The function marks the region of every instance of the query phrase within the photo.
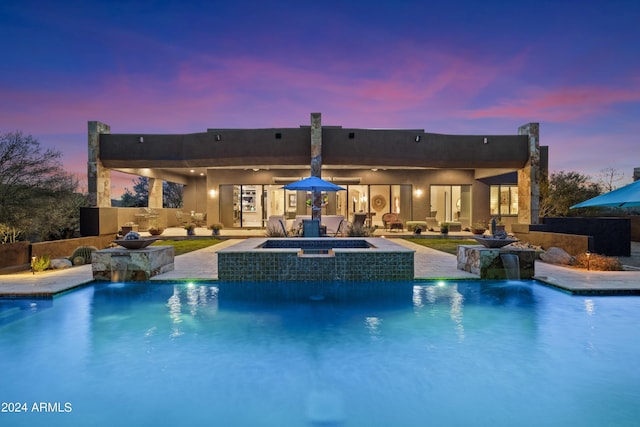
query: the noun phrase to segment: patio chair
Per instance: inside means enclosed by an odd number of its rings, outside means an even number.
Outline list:
[[[204,213],[195,213],[194,216],[194,221],[198,227],[203,226],[201,225],[206,224],[206,220],[207,214],[206,212]]]
[[[176,211],[175,213],[178,224],[179,225],[183,225],[187,223],[187,221],[186,219],[183,211]]]
[[[367,214],[365,213],[354,213],[354,217],[352,223],[353,227],[354,226],[364,227],[367,216]]]
[[[389,212],[384,214],[382,218],[383,223],[385,230],[389,231],[394,230],[398,230],[402,231],[404,228],[404,224],[399,218],[397,214]]]

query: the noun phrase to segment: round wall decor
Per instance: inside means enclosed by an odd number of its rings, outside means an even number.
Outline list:
[[[386,199],[381,195],[377,195],[372,198],[372,205],[374,209],[378,211],[383,210],[386,206]]]

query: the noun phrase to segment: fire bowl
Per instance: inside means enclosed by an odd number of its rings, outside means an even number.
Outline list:
[[[473,236],[473,238],[485,247],[490,248],[500,248],[510,244],[518,241],[518,239],[506,238],[496,238],[484,236]]]
[[[138,239],[119,239],[113,240],[113,242],[127,249],[140,249],[144,248],[148,246],[158,239],[154,238],[142,238]]]

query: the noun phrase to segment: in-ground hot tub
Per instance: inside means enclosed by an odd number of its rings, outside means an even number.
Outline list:
[[[226,281],[365,281],[371,280],[380,281],[397,281],[412,280],[414,276],[414,251],[382,238],[253,238],[241,242],[233,246],[218,251],[218,279]]]

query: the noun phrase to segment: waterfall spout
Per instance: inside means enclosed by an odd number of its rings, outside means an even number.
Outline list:
[[[113,255],[111,258],[111,282],[122,282],[126,281],[128,266],[130,258],[128,255]]]
[[[520,280],[520,268],[519,259],[518,255],[505,253],[500,255],[501,259],[505,270],[506,278],[510,280]]]

